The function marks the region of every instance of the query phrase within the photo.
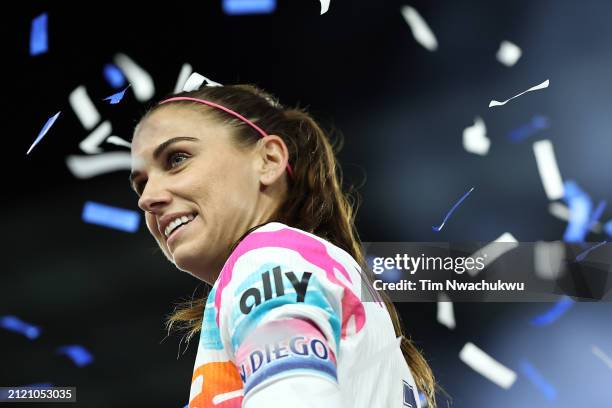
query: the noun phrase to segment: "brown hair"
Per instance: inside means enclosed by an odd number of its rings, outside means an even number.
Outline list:
[[[253,85],[240,84],[217,87],[204,86],[193,92],[183,92],[174,96],[188,96],[211,101],[240,113],[268,133],[280,136],[288,147],[289,161],[293,169],[293,175],[288,178],[288,193],[284,201],[269,221],[276,221],[314,234],[349,252],[361,267],[371,285],[372,274],[368,273],[360,240],[355,227],[355,212],[358,206],[358,195],[352,187],[345,193],[342,189],[342,174],[335,155],[342,145],[342,139],[338,139],[332,144],[327,134],[306,110],[298,107],[285,109],[275,97]],[[415,379],[417,386],[424,394],[430,407],[435,407],[435,381],[431,368],[411,340],[403,337],[401,344],[402,351]],[[173,328],[186,330],[187,341],[200,330],[206,298],[201,297],[179,304],[167,320],[168,332]],[[242,121],[222,111],[192,101],[176,101],[169,104],[180,104],[200,110],[218,121],[234,128],[234,141],[243,146],[255,144],[261,136]],[[381,293],[394,325],[396,336],[403,335],[401,322],[394,305],[385,294]],[[151,114],[158,107],[154,107],[145,116]]]

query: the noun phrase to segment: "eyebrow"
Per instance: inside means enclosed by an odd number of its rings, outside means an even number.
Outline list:
[[[200,140],[198,138],[183,136],[171,138],[157,146],[153,152],[153,157],[156,161],[162,153],[166,149],[173,144],[182,141],[188,141],[195,142]],[[137,191],[134,185],[134,180],[140,173],[140,171],[133,171],[130,173],[129,180],[130,184],[133,190]]]

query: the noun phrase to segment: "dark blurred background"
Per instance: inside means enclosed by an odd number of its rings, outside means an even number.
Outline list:
[[[347,184],[358,184],[364,201],[356,220],[363,241],[491,241],[508,231],[520,242],[561,239],[567,223],[550,214],[531,145],[535,140],[551,139],[563,180],[575,180],[595,201],[611,201],[612,129],[612,3],[601,1],[411,1],[436,36],[440,48],[432,53],[416,42],[400,11],[404,1],[331,1],[329,11],[321,16],[319,1],[279,1],[271,14],[227,15],[220,0],[192,3],[45,3],[5,7],[2,27],[5,92],[3,99],[4,185],[3,191],[4,271],[0,276],[0,316],[14,316],[42,330],[35,340],[10,330],[0,329],[0,385],[50,384],[76,387],[79,407],[159,406],[183,407],[188,401],[197,337],[186,350],[178,335],[167,337],[162,323],[176,301],[203,294],[205,286],[165,261],[142,221],[138,232],[130,233],[83,222],[81,215],[86,200],[138,211],[125,170],[77,180],[65,163],[68,155],[84,155],[78,144],[92,132],[84,128],[68,103],[69,93],[83,84],[103,120],[112,122],[112,134],[128,140],[139,117],[152,102],[173,91],[182,65],[189,62],[194,70],[219,83],[254,83],[278,96],[283,104],[306,106],[324,126],[340,129],[346,140],[340,156]],[[447,396],[439,395],[440,407],[545,407],[612,406],[612,362],[594,352],[594,347],[612,357],[612,304],[577,302],[561,318],[543,328],[530,325],[529,320],[554,306],[548,303],[455,303],[456,328],[451,330],[436,321],[436,303],[398,304],[408,334],[424,352]],[[153,77],[155,92],[151,101],[138,101],[131,88],[119,104],[111,105],[101,100],[118,91],[105,80],[103,67],[123,52]],[[458,355],[465,342],[472,342],[518,374],[509,390],[497,386],[460,361]],[[469,153],[462,147],[462,132],[478,116],[484,120],[491,146],[487,156]],[[34,56],[29,55],[30,21],[45,11],[48,15],[48,52]],[[546,116],[550,125],[519,144],[510,142],[508,135],[536,115]],[[521,47],[523,55],[512,68],[499,63],[494,56],[504,39]],[[60,346],[82,344],[94,359],[82,368],[56,350]],[[549,88],[521,96],[502,107],[488,108],[490,99],[504,100],[549,78]],[[439,233],[433,232],[453,203],[472,186],[476,188]],[[24,155],[48,118],[62,110],[57,122],[28,156]],[[538,370],[540,381],[520,371],[526,361]],[[126,151],[120,147],[103,142],[102,151]],[[607,240],[604,234],[590,234],[588,242]],[[610,220],[612,212],[606,208],[601,221]]]

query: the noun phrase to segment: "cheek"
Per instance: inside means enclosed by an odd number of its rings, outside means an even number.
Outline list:
[[[149,213],[145,213],[145,220],[149,231],[156,239],[160,238],[158,237],[158,233],[157,222],[154,215]]]

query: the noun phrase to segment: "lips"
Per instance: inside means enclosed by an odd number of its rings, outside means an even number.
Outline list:
[[[181,228],[181,226],[187,224],[193,220],[198,214],[191,211],[184,211],[182,212],[178,212],[166,214],[158,219],[158,229],[161,236],[167,240],[172,234],[176,230]]]

